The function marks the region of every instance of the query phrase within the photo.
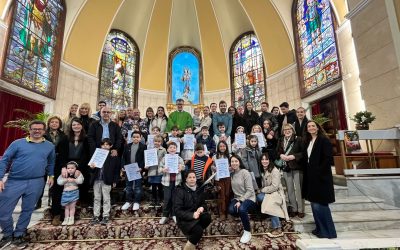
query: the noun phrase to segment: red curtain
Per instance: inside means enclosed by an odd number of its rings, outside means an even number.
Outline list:
[[[0,126],[0,156],[2,155],[11,142],[16,139],[21,138],[24,134],[23,130],[12,128],[4,128],[3,125],[8,121],[23,117],[23,113],[14,112],[14,109],[23,109],[29,111],[33,113],[37,113],[43,111],[44,107],[43,105],[26,99],[21,97],[4,92],[0,91]]]

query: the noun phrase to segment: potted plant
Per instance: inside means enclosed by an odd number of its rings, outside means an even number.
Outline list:
[[[35,113],[35,114],[23,109],[14,109],[14,112],[21,113],[23,114],[22,117],[19,117],[15,120],[9,121],[4,124],[5,129],[6,128],[17,128],[23,130],[26,135],[29,134],[29,125],[31,121],[36,120],[44,121],[45,123],[50,115],[49,113],[43,112]]]
[[[351,118],[350,119],[356,123],[356,129],[359,130],[368,130],[369,128],[369,124],[373,122],[376,118],[371,112],[367,111],[359,111]]]

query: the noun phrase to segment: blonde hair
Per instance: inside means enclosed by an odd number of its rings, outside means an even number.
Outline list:
[[[79,110],[83,107],[88,108],[88,116],[92,115],[91,114],[91,108],[89,103],[82,103],[79,108],[77,113],[77,117],[80,117],[80,113]]]
[[[281,133],[283,134],[284,133],[284,129],[289,128],[291,129],[294,134],[296,134],[295,129],[292,124],[287,123],[288,124],[284,124],[282,127]]]
[[[254,130],[257,126],[259,129],[261,133],[262,131],[262,129],[260,125],[256,124],[252,126],[251,133],[254,133]]]

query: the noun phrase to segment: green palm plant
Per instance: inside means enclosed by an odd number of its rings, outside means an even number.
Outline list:
[[[14,112],[23,114],[22,117],[19,117],[15,120],[9,121],[4,124],[5,129],[6,128],[15,128],[23,130],[26,134],[30,133],[29,132],[29,125],[31,121],[35,120],[39,120],[45,122],[46,122],[50,115],[50,114],[45,112],[33,113],[23,109],[13,109]]]
[[[325,134],[327,134],[324,128],[323,129],[323,124],[324,124],[331,121],[332,119],[326,117],[325,118],[323,113],[319,113],[321,114],[317,114],[312,116],[312,120],[313,120],[318,124],[322,127],[321,128]]]

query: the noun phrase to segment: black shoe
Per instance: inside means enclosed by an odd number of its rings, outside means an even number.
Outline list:
[[[0,249],[2,249],[2,248],[7,246],[10,245],[13,239],[13,237],[11,236],[4,237],[4,235],[0,241]]]
[[[40,209],[42,205],[42,201],[40,198],[36,204],[35,209],[35,210]]]
[[[12,245],[19,249],[25,249],[23,248],[27,247],[28,243],[24,237],[25,236],[20,236],[18,237],[14,237],[12,241]]]
[[[103,217],[102,221],[101,222],[102,225],[104,225],[108,224],[109,220],[109,217]]]
[[[100,221],[99,217],[95,217],[97,216],[93,217],[91,221],[90,220],[90,224],[99,224],[100,222]]]
[[[319,233],[315,228],[314,231],[313,229],[311,233],[315,236],[319,238],[321,238],[320,234]]]

